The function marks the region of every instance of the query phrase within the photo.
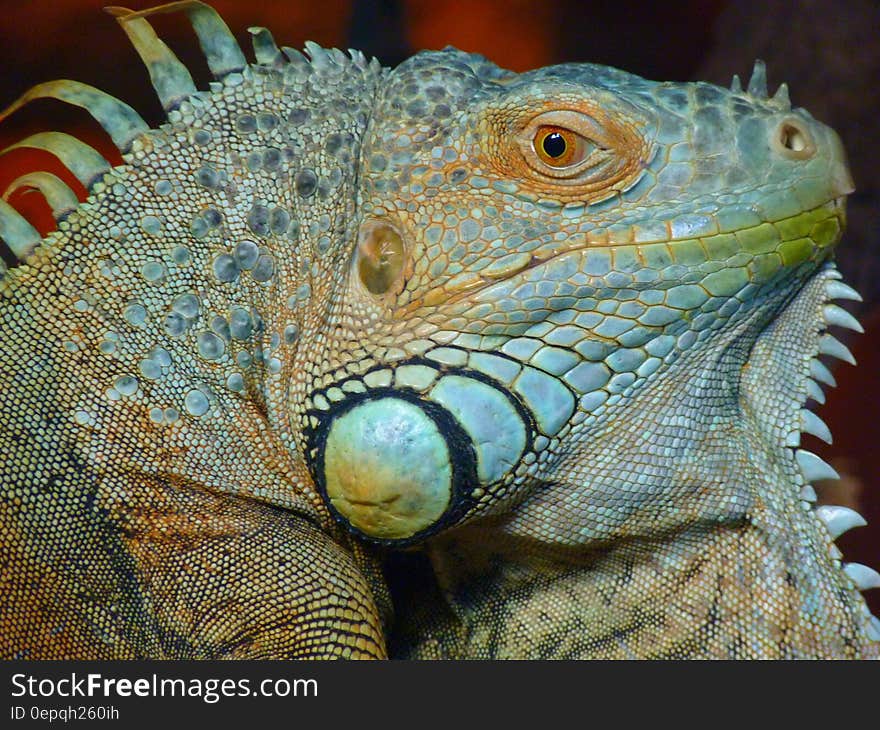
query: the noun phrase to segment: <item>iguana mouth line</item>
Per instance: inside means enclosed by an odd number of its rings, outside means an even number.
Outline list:
[[[832,248],[839,242],[845,222],[845,196],[837,196],[795,215],[760,223],[735,230],[695,236],[614,243],[600,243],[598,234],[590,233],[587,241],[559,246],[543,254],[532,252],[505,256],[474,274],[474,278],[464,281],[457,285],[441,287],[406,307],[405,312],[411,312],[423,306],[453,305],[483,292],[493,286],[530,273],[562,257],[595,249],[608,249],[613,261],[616,251],[634,252],[640,266],[649,265],[646,249],[663,247],[672,261],[676,262],[676,248],[689,242],[700,246],[707,262],[713,260],[712,249],[723,238],[732,236],[743,239],[767,226],[790,231],[798,222],[815,217],[814,226],[825,221],[836,220],[837,231],[823,240],[817,240],[805,236],[784,238],[792,233],[781,232],[777,237],[776,248],[809,238],[813,245],[813,254]],[[751,253],[760,254],[773,252],[772,241],[768,236],[765,247],[760,242],[750,241]],[[799,264],[802,254],[796,254],[796,258],[783,262],[784,266]],[[667,229],[671,232],[671,224],[667,222]]]

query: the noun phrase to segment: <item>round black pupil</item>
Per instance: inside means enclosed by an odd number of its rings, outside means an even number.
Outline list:
[[[557,158],[563,155],[566,151],[567,143],[561,134],[557,132],[553,132],[544,137],[542,144],[544,152],[551,158]]]

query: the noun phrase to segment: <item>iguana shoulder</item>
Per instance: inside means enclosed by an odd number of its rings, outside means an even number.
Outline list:
[[[357,147],[380,70],[376,64],[311,47],[311,62],[295,52],[283,65],[266,30],[254,33],[258,64],[249,65],[220,19],[201,3],[180,3],[169,9],[188,11],[216,79],[209,92],[197,92],[186,70],[152,31],[144,14],[121,15],[119,19],[151,73],[169,122],[149,131],[131,109],[91,88],[68,81],[36,88],[29,96],[51,95],[87,107],[120,146],[125,163],[112,169],[93,150],[52,132],[19,143],[46,149],[78,173],[90,196],[73,211],[63,211],[58,230],[36,245],[14,246],[26,224],[6,209],[7,239],[25,260],[3,279],[2,381],[5,387],[3,484],[7,494],[3,531],[6,549],[14,549],[11,601],[4,600],[4,654],[48,658],[60,656],[176,656],[379,655],[383,652],[376,603],[355,558],[317,498],[282,404],[291,388],[293,353],[320,335],[314,323],[323,320],[342,253],[324,245],[352,226]],[[259,628],[248,623],[254,612],[262,617]]]

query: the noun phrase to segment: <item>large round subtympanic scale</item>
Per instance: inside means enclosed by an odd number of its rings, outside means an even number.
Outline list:
[[[446,441],[433,420],[416,404],[394,397],[363,402],[334,419],[326,439],[323,468],[326,492],[335,509],[355,528],[372,537],[391,540],[406,539],[436,523],[444,514],[452,499],[453,477],[450,456]]]

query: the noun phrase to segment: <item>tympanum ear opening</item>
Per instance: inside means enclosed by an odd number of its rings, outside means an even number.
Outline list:
[[[404,239],[400,232],[388,222],[368,219],[362,225],[360,229],[356,257],[357,272],[361,282],[370,293],[379,296],[389,293],[402,281],[407,258],[407,253]]]

